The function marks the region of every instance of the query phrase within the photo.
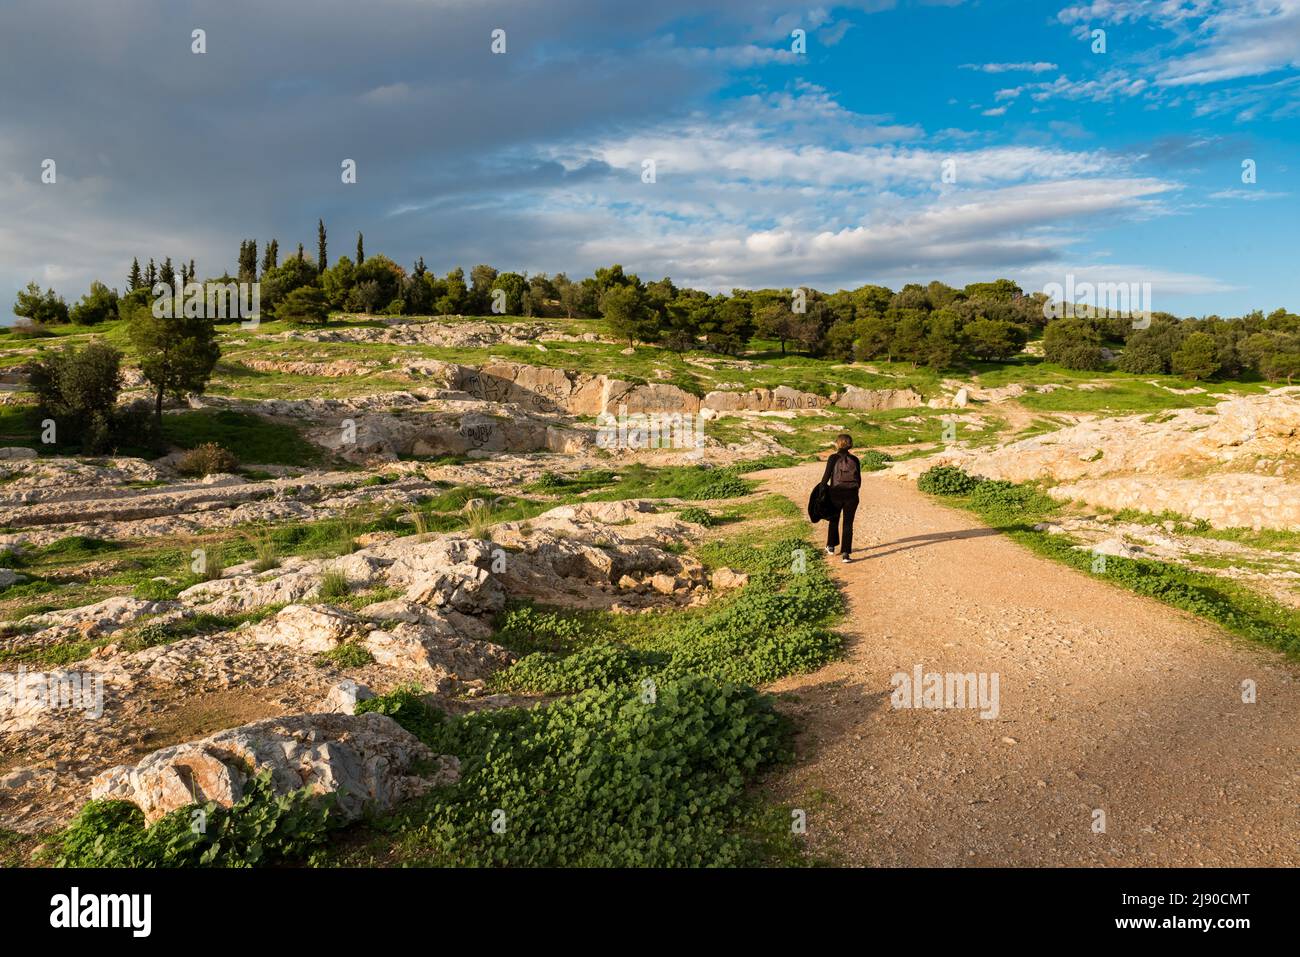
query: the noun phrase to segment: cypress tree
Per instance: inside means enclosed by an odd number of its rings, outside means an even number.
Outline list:
[[[241,249],[238,272],[238,277],[241,282],[254,282],[257,278],[257,245],[256,240],[248,240],[241,244]]]
[[[323,273],[327,267],[327,233],[322,219],[318,219],[318,272]]]
[[[272,268],[278,267],[278,239],[274,239],[269,242],[270,254],[270,263]]]
[[[356,265],[359,266],[364,260],[364,245],[363,236],[361,232],[358,233],[356,252]]]
[[[297,257],[300,262],[304,259],[304,247],[301,241],[298,245],[297,253]]]

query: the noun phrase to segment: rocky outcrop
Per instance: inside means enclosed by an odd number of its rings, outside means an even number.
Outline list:
[[[627,414],[662,413],[671,414],[675,413],[692,414],[700,410],[701,402],[700,398],[676,386],[665,383],[636,384],[612,379],[605,382],[602,404],[602,411],[614,415]]]
[[[258,338],[271,341],[303,340],[317,342],[363,342],[405,345],[423,345],[452,348],[487,348],[497,345],[526,346],[544,342],[592,342],[611,341],[593,332],[577,334],[558,332],[548,324],[524,322],[497,322],[447,317],[437,320],[414,319],[397,317],[368,317],[383,323],[379,326],[358,326],[295,330],[291,332],[263,335]]]
[[[516,363],[494,362],[478,368],[459,367],[455,386],[478,399],[491,402],[515,404],[524,409],[547,413],[562,412],[569,415],[594,416],[604,410],[605,377],[548,367],[540,367]]]
[[[1017,482],[1044,479],[1054,482],[1050,495],[1115,510],[1133,508],[1152,513],[1171,511],[1221,527],[1299,529],[1300,521],[1300,391],[1283,389],[1264,395],[1230,399],[1210,408],[1172,410],[1164,413],[1092,419],[1056,431],[989,449],[971,449],[955,446],[929,457],[890,465],[890,474],[913,479],[934,464],[954,464],[974,475]]]
[[[240,800],[255,777],[269,771],[271,786],[278,795],[305,789],[316,795],[331,795],[340,818],[351,821],[368,811],[386,813],[402,802],[459,779],[459,762],[452,756],[438,756],[389,717],[374,713],[347,715],[334,713],[290,716],[266,720],[223,731],[204,739],[155,751],[134,766],[118,766],[95,776],[91,788],[92,798],[130,801],[141,808],[149,824],[175,809],[210,801],[228,807]]]
[[[1174,512],[1194,520],[1202,520],[1217,528],[1285,529],[1300,530],[1300,484],[1271,476],[1227,473],[1188,479],[1149,477],[1131,477],[1083,480],[1050,487],[1047,494],[1062,501],[1078,500],[1095,507],[1118,511],[1133,509],[1151,514]]]
[[[835,407],[861,411],[877,411],[893,409],[921,407],[925,403],[920,392],[910,387],[898,389],[886,389],[872,390],[849,385],[834,403]]]
[[[824,408],[830,404],[830,399],[815,394],[804,392],[785,386],[779,386],[774,389],[760,388],[742,392],[720,391],[708,392],[701,401],[701,408],[715,412],[751,411],[756,412],[802,410]]]

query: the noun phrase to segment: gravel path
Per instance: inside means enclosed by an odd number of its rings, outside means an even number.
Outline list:
[[[850,603],[847,658],[810,675],[785,679],[770,689],[794,696],[783,708],[800,720],[796,764],[770,779],[774,797],[806,811],[810,849],[846,864],[897,866],[1011,865],[1300,866],[1300,669],[1276,654],[1244,644],[1211,624],[1035,555],[982,525],[970,514],[937,504],[900,480],[866,476],[856,525],[857,561],[831,566]],[[998,716],[982,719],[978,709],[894,708],[892,675],[924,671],[998,674]],[[803,506],[823,466],[815,464],[754,475]],[[1242,682],[1255,681],[1257,703],[1242,703]],[[1104,813],[1104,833],[1096,831],[1098,811]],[[824,545],[824,524],[813,532]]]

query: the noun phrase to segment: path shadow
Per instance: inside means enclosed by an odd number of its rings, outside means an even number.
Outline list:
[[[862,555],[863,558],[881,558],[911,549],[944,542],[1000,535],[1003,531],[992,528],[976,528],[951,532],[933,533],[908,537],[889,542],[855,548],[855,553],[872,553]],[[891,548],[891,546],[901,546],[890,551],[878,552],[872,551],[876,549]]]

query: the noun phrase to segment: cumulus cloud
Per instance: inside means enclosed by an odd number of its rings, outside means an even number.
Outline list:
[[[789,14],[788,8],[725,0],[712,8],[709,30],[686,32],[698,6],[681,0],[624,7],[616,19],[596,0],[498,4],[372,0],[360,16],[354,0],[232,0],[204,9],[208,54],[190,53],[191,11],[163,0],[140,0],[131,11],[68,0],[13,0],[0,9],[0,34],[22,38],[0,62],[0,88],[13,92],[0,115],[0,295],[37,278],[76,296],[96,277],[120,286],[133,256],[195,260],[204,276],[231,269],[241,238],[313,244],[318,216],[330,229],[331,252],[349,251],[360,229],[369,247],[408,262],[421,255],[437,271],[479,262],[532,271],[580,273],[611,262],[711,289],[810,281],[849,286],[890,276],[980,278],[1065,261],[1095,231],[1162,213],[1181,184],[1139,172],[1134,157],[1100,150],[994,141],[993,135],[952,128],[929,134],[916,117],[855,112],[828,90],[793,76],[738,96],[733,82],[759,68],[782,68],[793,24],[828,45],[846,36],[839,8]],[[1132,80],[1103,76],[1090,81],[1024,85],[1025,94],[1093,99],[1136,95]],[[1051,66],[1031,61],[977,66],[982,73],[1045,72]],[[489,31],[507,24],[509,53],[490,54]],[[40,161],[58,159],[58,184],[39,183]],[[339,181],[344,158],[358,162],[356,186]],[[640,180],[645,159],[656,161],[657,183]]]

